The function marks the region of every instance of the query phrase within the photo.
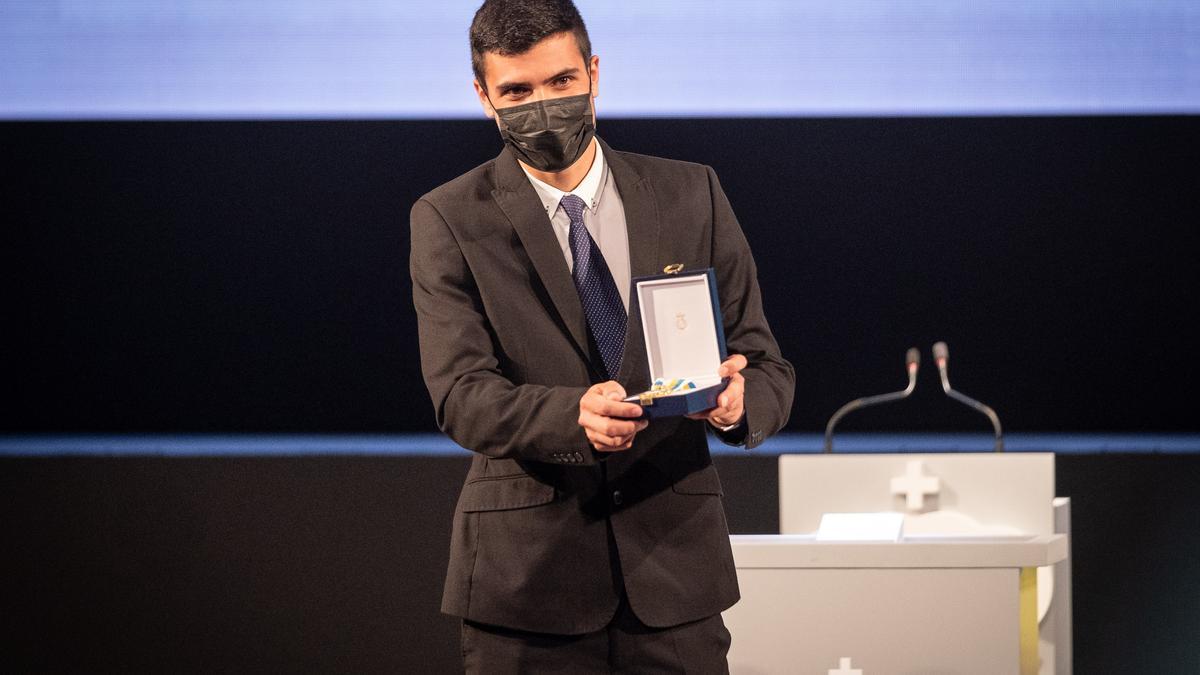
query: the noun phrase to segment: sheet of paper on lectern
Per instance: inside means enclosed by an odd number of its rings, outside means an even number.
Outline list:
[[[895,542],[901,539],[903,532],[904,514],[893,512],[881,512],[879,513],[827,513],[822,516],[816,536],[817,541],[880,541]]]

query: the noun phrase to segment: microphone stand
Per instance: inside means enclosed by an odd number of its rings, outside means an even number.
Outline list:
[[[974,409],[988,417],[993,426],[995,438],[995,452],[1004,452],[1004,448],[1001,424],[997,414],[991,407],[961,393],[951,387],[948,377],[948,348],[945,342],[938,342],[933,345],[932,351],[938,368],[943,390],[950,397]]]
[[[844,405],[836,411],[827,423],[824,440],[824,453],[832,453],[832,438],[834,429],[839,421],[849,413],[862,408],[884,403],[901,400],[907,397],[915,390],[917,370],[919,365],[919,351],[915,348],[910,348],[906,354],[906,368],[909,380],[908,385],[904,390],[856,399]]]

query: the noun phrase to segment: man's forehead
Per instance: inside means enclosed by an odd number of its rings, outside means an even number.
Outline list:
[[[503,55],[497,52],[485,52],[484,57],[485,76],[490,86],[500,86],[511,84],[529,84],[538,83],[571,69],[582,70],[586,65],[579,50],[573,34],[566,32],[548,36],[536,43],[528,50],[519,54]]]

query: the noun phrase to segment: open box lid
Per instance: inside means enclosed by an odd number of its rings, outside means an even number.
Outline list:
[[[641,317],[651,380],[681,378],[693,380],[699,387],[720,382],[717,370],[726,357],[726,346],[714,272],[712,268],[701,270],[634,278],[634,288]]]

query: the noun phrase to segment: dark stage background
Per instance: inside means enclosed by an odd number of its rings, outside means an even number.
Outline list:
[[[714,165],[754,249],[773,332],[799,372],[791,430],[816,430],[849,397],[902,387],[904,349],[947,340],[955,386],[993,405],[1013,431],[1196,431],[1193,397],[1178,396],[1196,381],[1200,117],[600,120],[599,132],[617,148]],[[5,378],[11,394],[0,431],[422,431],[432,429],[432,413],[420,376],[407,267],[408,208],[419,195],[496,154],[501,144],[490,122],[0,122],[0,167],[7,237],[2,250]],[[913,402],[849,418],[846,429],[985,430],[987,421],[944,399],[928,366]]]
[[[984,419],[943,397],[928,361],[931,342],[948,341],[955,386],[995,406],[1010,431],[1196,432],[1195,396],[1183,395],[1196,380],[1200,117],[600,120],[600,132],[615,148],[713,164],[754,248],[771,326],[799,376],[790,431],[815,431],[848,398],[902,387],[904,349],[919,345],[927,362],[913,400],[849,417],[846,430],[987,430]],[[501,146],[489,122],[282,121],[179,122],[0,122],[0,167],[5,241],[0,250],[5,399],[0,432],[420,432],[433,430],[432,412],[420,375],[407,269],[409,207],[419,195],[494,155]],[[436,614],[452,511],[467,457],[57,457],[0,457],[4,584],[0,584],[0,625],[7,642],[1,663],[39,672],[339,672],[454,671],[457,624]],[[1074,498],[1076,673],[1198,672],[1194,638],[1200,628],[1200,536],[1195,524],[1200,454],[1084,454],[1058,457],[1059,494]],[[717,456],[733,532],[777,532],[775,456]]]

